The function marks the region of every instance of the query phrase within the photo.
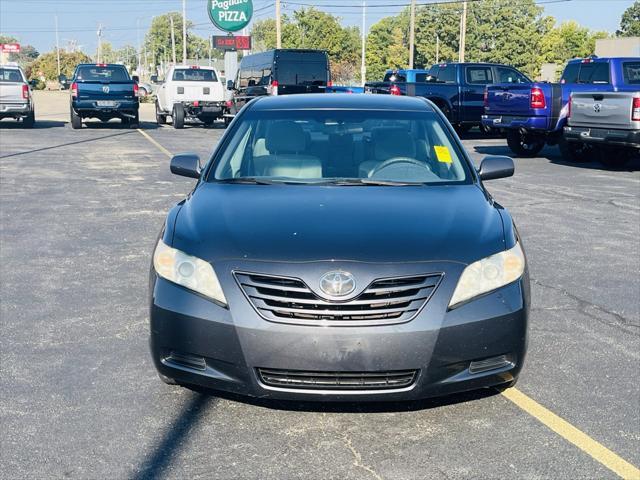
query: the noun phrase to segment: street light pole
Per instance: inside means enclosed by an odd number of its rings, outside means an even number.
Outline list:
[[[186,64],[187,58],[187,40],[186,13],[186,0],[183,0],[182,5],[183,27],[183,64]]]
[[[281,9],[280,0],[275,0],[275,4],[276,26],[276,48],[281,48]]]
[[[60,77],[61,72],[60,59],[59,35],[58,30],[58,17],[56,14],[54,17],[55,21],[56,41],[57,64],[57,66],[58,77]]]
[[[366,2],[367,1],[363,0],[362,5],[362,31],[361,33],[362,37],[361,41],[362,45],[361,58],[361,81],[363,87],[366,80],[366,63],[365,61],[366,51]]]
[[[410,8],[410,21],[409,56],[409,69],[414,69],[414,55],[415,33],[415,17],[416,1],[412,0]]]
[[[463,5],[463,10],[461,18],[460,27],[460,34],[459,55],[459,62],[462,63],[465,61],[466,33],[467,9],[467,0],[464,0]]]

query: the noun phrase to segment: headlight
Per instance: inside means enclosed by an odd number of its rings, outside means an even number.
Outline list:
[[[199,293],[220,303],[226,306],[227,302],[218,279],[210,263],[168,246],[160,239],[154,253],[153,261],[154,269],[160,277]]]
[[[486,293],[513,282],[522,276],[525,266],[525,260],[523,252],[518,242],[509,250],[498,253],[468,265],[462,273],[448,307],[453,307],[476,296]]]

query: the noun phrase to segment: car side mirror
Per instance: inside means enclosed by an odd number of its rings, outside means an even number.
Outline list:
[[[173,156],[170,162],[170,169],[173,174],[191,178],[199,178],[202,170],[200,164],[200,159],[198,155],[194,153],[184,153]]]
[[[137,83],[139,83],[140,79],[138,75],[133,75],[132,78],[133,81]]]
[[[235,82],[232,80],[228,80],[227,83],[227,90],[235,90]]]
[[[509,177],[514,174],[514,163],[512,158],[505,156],[497,156],[488,156],[483,159],[478,170],[478,173],[481,180],[489,180]]]

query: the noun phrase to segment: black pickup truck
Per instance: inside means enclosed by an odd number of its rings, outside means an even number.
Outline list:
[[[76,67],[70,89],[70,116],[72,129],[80,129],[84,118],[96,118],[104,122],[108,121],[113,118],[119,118],[125,126],[137,128],[139,123],[139,105],[137,76],[131,77],[124,65],[114,64],[81,64]]]
[[[365,84],[365,93],[417,96],[424,97],[435,103],[442,111],[452,124],[460,131],[466,131],[472,127],[481,125],[481,117],[484,112],[484,99],[485,87],[489,84],[501,82],[518,83],[526,83],[530,81],[526,76],[513,67],[499,64],[483,63],[444,63],[431,66],[427,75],[411,75],[412,70],[404,70],[388,71],[384,82],[371,82]],[[415,81],[405,81],[408,79],[415,79]]]

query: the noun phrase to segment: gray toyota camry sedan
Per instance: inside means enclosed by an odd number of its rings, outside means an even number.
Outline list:
[[[204,168],[195,154],[176,155],[171,162],[172,173],[198,179],[192,192],[169,212],[153,254],[150,291],[151,354],[164,382],[205,387],[257,397],[310,400],[408,400],[515,383],[525,360],[529,303],[528,271],[521,239],[510,215],[487,191],[483,182],[513,175],[513,162],[509,157],[489,156],[476,169],[444,115],[428,101],[418,98],[372,95],[320,94],[259,98],[249,103],[235,118]]]

